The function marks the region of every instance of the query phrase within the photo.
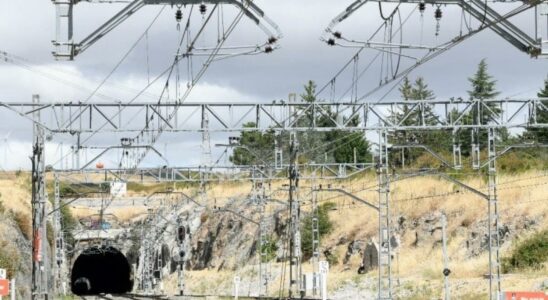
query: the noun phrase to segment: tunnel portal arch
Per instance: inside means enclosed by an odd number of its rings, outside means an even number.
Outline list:
[[[83,251],[74,262],[71,274],[71,290],[76,295],[121,294],[125,294],[132,291],[134,282],[132,268],[125,255],[116,248],[109,246],[93,246]]]

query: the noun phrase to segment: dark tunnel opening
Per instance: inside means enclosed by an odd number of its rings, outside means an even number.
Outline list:
[[[133,276],[131,266],[124,254],[115,248],[108,246],[96,246],[87,249],[78,256],[73,266],[71,276],[71,289],[73,294],[81,296],[86,295],[111,294],[123,294],[131,292],[133,287]]]

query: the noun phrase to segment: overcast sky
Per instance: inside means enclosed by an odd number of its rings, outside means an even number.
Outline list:
[[[33,71],[0,61],[0,101],[30,101],[32,94],[40,94],[43,102],[60,101],[84,101],[130,48],[162,8],[158,6],[144,8],[71,62],[56,62],[51,55],[53,49],[51,42],[55,35],[55,9],[51,1],[37,0],[14,1],[0,0],[0,50],[24,58]],[[215,63],[210,68],[188,101],[269,101],[286,98],[289,93],[302,91],[303,84],[310,79],[323,86],[356,50],[329,47],[320,41],[320,37],[332,18],[345,8],[351,1],[316,0],[261,0],[255,2],[279,25],[284,36],[280,43],[281,48],[269,55],[245,56]],[[534,97],[548,74],[548,59],[531,59],[488,29],[414,71],[411,76],[423,76],[439,98],[465,96],[469,85],[467,78],[473,74],[480,60],[486,57],[490,72],[498,81],[497,85],[502,97]],[[126,102],[171,62],[178,42],[178,34],[174,17],[175,10],[168,6],[148,33],[148,44],[141,41],[99,92]],[[0,168],[28,168],[30,128],[28,122],[20,121],[12,113],[0,109]],[[75,8],[75,39],[79,41],[124,5],[80,3]],[[374,30],[381,22],[374,4],[341,26],[345,35],[360,37],[366,36],[363,32]],[[434,42],[433,8],[428,8],[421,26],[417,18],[411,19],[404,32],[405,39],[411,41],[423,32],[425,41]],[[265,39],[252,23],[242,22],[230,42],[237,44],[254,44]],[[460,11],[447,8],[441,23],[440,39],[453,38],[459,29]],[[191,151],[197,147],[199,137],[194,137],[167,152]],[[530,15],[515,19],[517,23],[529,31],[533,26]],[[144,100],[154,100],[163,82],[151,88]],[[376,53],[370,49],[361,59],[364,63]],[[9,151],[4,143],[3,137],[11,132]],[[371,76],[378,77],[379,71],[371,70]],[[209,32],[203,39],[213,38],[213,33]],[[389,95],[389,99],[397,98],[397,92]],[[366,92],[368,82],[360,89]],[[93,101],[104,100],[96,96]],[[507,10],[503,3],[500,10]],[[4,153],[10,158],[5,161]],[[374,101],[379,94],[369,100]],[[147,49],[149,63],[147,67]]]

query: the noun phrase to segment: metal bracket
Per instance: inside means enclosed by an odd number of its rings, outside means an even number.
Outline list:
[[[74,21],[73,12],[74,6],[79,2],[74,0],[52,0],[56,7],[56,39],[52,42],[55,49],[53,52],[54,57],[59,60],[72,60],[114,29],[146,5],[188,5],[208,3],[213,4],[230,4],[235,6],[242,10],[246,16],[262,30],[267,35],[267,39],[274,42],[281,38],[281,33],[277,25],[266,16],[263,10],[249,0],[242,0],[241,2],[236,0],[135,0],[121,10],[110,19],[86,37],[81,42],[75,42],[73,35],[73,25]]]

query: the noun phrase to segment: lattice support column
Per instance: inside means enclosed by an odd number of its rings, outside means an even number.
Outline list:
[[[378,299],[392,299],[391,255],[390,234],[390,211],[389,200],[390,196],[388,154],[388,132],[384,130],[379,132],[379,159],[378,170],[379,192],[379,242],[378,269],[379,273],[378,292]]]
[[[182,296],[184,295],[185,285],[185,267],[187,251],[188,242],[187,242],[190,238],[190,236],[187,237],[190,233],[186,222],[183,221],[182,217],[178,217],[177,220],[178,227],[177,232],[177,239],[179,250],[179,260],[177,268],[178,292],[179,295]]]
[[[58,174],[55,174],[54,179],[54,189],[53,226],[55,241],[53,248],[53,256],[55,259],[55,263],[53,264],[54,288],[54,293],[58,295],[60,294],[65,295],[66,293],[66,265],[65,244],[62,223],[60,185]]]
[[[500,261],[500,238],[499,217],[497,191],[497,176],[496,159],[497,155],[496,150],[496,132],[494,128],[488,128],[488,154],[489,158],[488,173],[488,224],[489,254],[489,275],[490,297],[491,300],[498,300],[501,293],[501,279],[500,274],[501,270]]]
[[[268,296],[268,286],[271,278],[269,262],[270,250],[269,227],[266,218],[266,199],[264,181],[263,177],[257,179],[254,172],[253,177],[253,194],[254,200],[258,206],[259,216],[260,216],[259,227],[259,296]]]
[[[317,189],[314,179],[312,186],[313,189],[312,194],[312,253],[313,275],[313,295],[316,296],[320,294],[320,285],[319,283],[320,279],[319,267],[320,255],[320,243],[319,220],[318,206],[317,195]]]
[[[302,255],[301,250],[300,215],[300,201],[298,197],[299,173],[296,165],[298,154],[298,143],[296,139],[296,135],[293,132],[291,142],[291,165],[289,173],[289,178],[290,182],[289,189],[290,217],[290,226],[291,230],[290,245],[290,282],[289,297],[291,298],[297,295],[304,295],[304,291],[302,283],[302,272],[301,259]]]
[[[32,260],[32,294],[31,298],[34,300],[41,299],[49,299],[47,275],[49,270],[47,253],[46,246],[47,248],[46,215],[46,204],[47,202],[45,184],[45,135],[44,130],[40,125],[36,125],[40,122],[40,111],[37,111],[33,113],[33,119],[38,121],[33,128],[33,137],[34,141],[32,161],[32,234],[33,237],[32,244],[33,255]],[[32,100],[34,104],[39,104],[39,95],[34,95]]]

